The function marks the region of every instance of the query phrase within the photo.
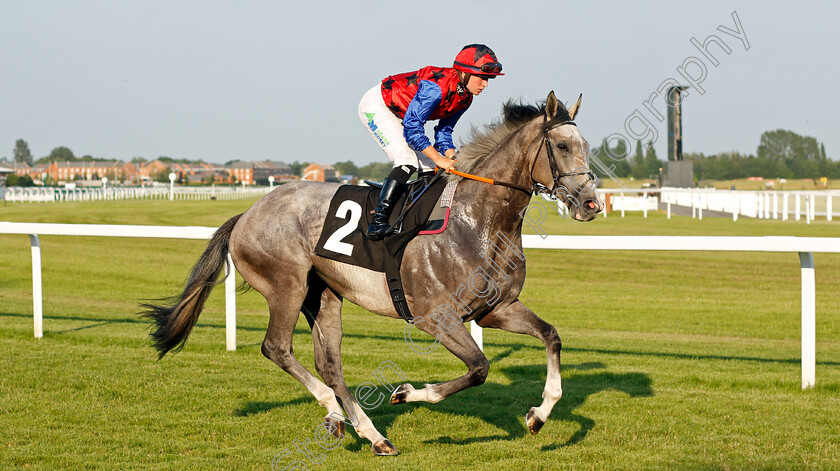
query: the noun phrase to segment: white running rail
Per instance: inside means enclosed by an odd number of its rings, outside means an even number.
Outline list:
[[[762,237],[700,236],[568,236],[552,235],[544,237],[537,235],[522,235],[523,247],[529,249],[677,251],[728,251],[798,253],[801,270],[801,341],[802,389],[813,387],[815,383],[815,278],[813,253],[840,253],[840,238],[766,236]],[[0,234],[14,234],[29,235],[32,247],[33,273],[33,307],[36,339],[43,336],[41,273],[41,256],[38,235],[137,237],[194,239],[209,239],[217,228],[190,226],[185,227],[163,226],[59,224],[0,222]],[[228,276],[225,282],[226,302],[226,342],[228,350],[236,350],[235,285],[235,276]],[[471,331],[478,345],[482,348],[481,329],[475,323],[471,323]]]
[[[191,239],[208,240],[218,228],[212,227],[187,226],[100,225],[0,222],[0,234],[25,234],[30,236],[32,254],[33,300],[34,332],[37,339],[43,337],[43,313],[41,271],[41,257],[39,235],[127,237]],[[227,276],[225,282],[226,308],[226,350],[236,350],[235,276]],[[228,254],[228,263],[233,264]]]

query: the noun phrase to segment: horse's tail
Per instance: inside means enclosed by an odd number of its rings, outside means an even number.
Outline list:
[[[164,300],[172,305],[160,305],[148,303],[140,304],[147,309],[142,315],[153,320],[152,331],[150,335],[153,345],[159,353],[159,359],[170,351],[178,352],[184,347],[186,340],[195,324],[208,296],[217,282],[227,261],[228,245],[232,231],[242,214],[239,214],[226,222],[215,232],[206,249],[193,268],[184,290],[181,294]]]

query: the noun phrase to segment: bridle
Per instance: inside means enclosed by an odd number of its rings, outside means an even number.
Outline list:
[[[579,196],[581,185],[578,191],[572,192],[569,186],[562,182],[562,178],[570,178],[580,175],[586,175],[589,179],[587,183],[596,181],[596,176],[589,170],[577,170],[570,172],[561,172],[549,135],[550,130],[563,125],[571,125],[576,126],[575,122],[571,120],[562,121],[553,125],[549,128],[546,124],[548,117],[544,115],[542,141],[532,162],[529,175],[532,183],[530,187],[508,182],[485,178],[453,170],[446,170],[450,173],[467,178],[495,185],[504,186],[524,192],[530,196],[534,193],[541,194],[547,194],[552,198],[559,200],[565,203],[571,199],[576,200],[575,194]],[[550,189],[535,180],[533,173],[543,147],[546,147],[546,155],[552,175],[553,185]],[[573,189],[577,186],[571,179]]]
[[[561,172],[554,151],[549,135],[550,130],[563,125],[571,125],[576,126],[575,122],[571,120],[562,121],[553,125],[550,128],[546,126],[547,117],[544,115],[543,126],[543,139],[531,166],[530,175],[532,183],[531,192],[539,194],[543,193],[547,194],[552,198],[559,200],[565,203],[570,199],[577,199],[574,195],[579,195],[583,185],[577,186],[573,178],[579,175],[584,175],[588,177],[588,181],[584,184],[591,182],[595,182],[596,178],[593,172],[589,170],[577,170],[570,172]],[[546,154],[550,169],[552,174],[553,186],[550,190],[546,187],[535,180],[533,174],[534,169],[543,147],[546,147]],[[568,186],[562,182],[562,178],[571,178],[572,188],[577,187],[578,191],[572,192]]]

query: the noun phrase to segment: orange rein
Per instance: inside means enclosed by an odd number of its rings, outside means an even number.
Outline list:
[[[494,180],[458,171],[450,168],[445,171],[450,173],[466,178],[486,183],[493,185],[495,182]]]
[[[498,182],[492,179],[487,178],[474,175],[462,172],[452,169],[446,169],[445,171],[461,177],[485,183],[493,185],[498,185],[507,187],[519,190],[524,192],[530,195],[533,190],[529,188],[524,187],[520,185],[504,182]],[[439,167],[435,167],[435,172],[441,168]]]

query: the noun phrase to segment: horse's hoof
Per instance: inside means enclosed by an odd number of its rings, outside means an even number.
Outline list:
[[[324,422],[323,427],[328,431],[335,437],[340,439],[344,437],[345,433],[345,425],[343,421],[337,420],[329,416],[324,418]]]
[[[406,403],[408,395],[416,389],[410,384],[406,383],[397,387],[392,394],[390,400],[390,404],[399,404]]]
[[[538,418],[533,408],[526,414],[526,424],[529,430],[532,435],[536,435],[540,430],[545,422]]]
[[[383,441],[376,443],[372,443],[372,451],[374,455],[381,456],[395,456],[399,454],[398,450],[391,444],[389,440],[385,439]]]

